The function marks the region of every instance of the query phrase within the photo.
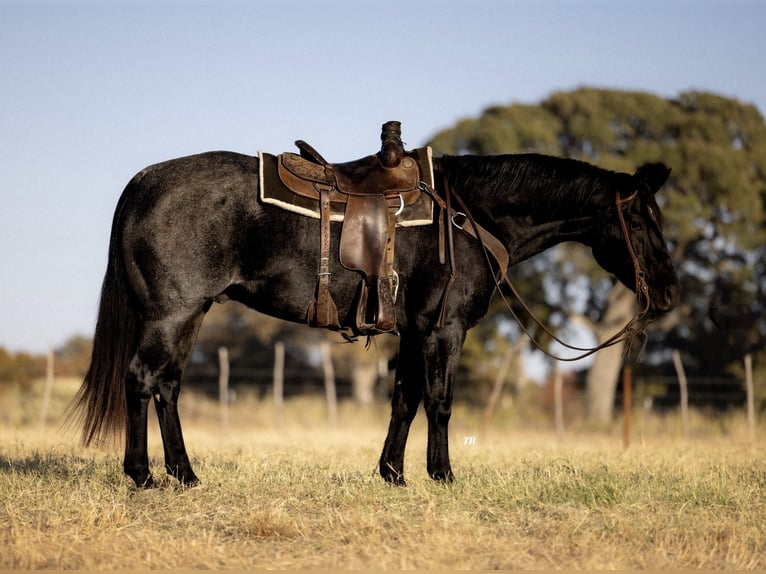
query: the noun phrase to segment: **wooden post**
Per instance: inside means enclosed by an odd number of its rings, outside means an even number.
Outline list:
[[[631,434],[632,397],[632,368],[630,365],[626,365],[623,370],[623,444],[626,449],[630,446]]]
[[[40,413],[39,424],[40,428],[44,427],[46,422],[50,399],[51,394],[54,381],[54,352],[52,346],[48,344],[46,370],[46,381],[42,401]]]
[[[337,424],[337,397],[335,383],[334,370],[331,357],[329,342],[325,341],[320,344],[326,398],[328,411],[328,423],[330,427],[334,429]]]
[[[683,435],[684,440],[688,438],[688,396],[687,381],[679,351],[675,350],[672,352],[674,365],[678,376],[680,389],[681,411]]]
[[[228,389],[229,383],[229,356],[227,347],[220,347],[218,350],[219,364],[219,399],[220,421],[222,429],[227,431],[229,422],[228,413],[228,405],[229,393]]]
[[[495,410],[501,396],[503,387],[512,363],[512,360],[516,350],[512,347],[505,352],[499,369],[497,373],[493,384],[493,388],[482,415],[480,426],[481,432],[485,432],[491,417]]]
[[[565,432],[564,423],[563,394],[563,375],[558,365],[556,365],[554,373],[554,399],[555,423],[557,438],[559,441],[563,441]]]
[[[273,383],[273,390],[274,424],[277,428],[281,427],[284,397],[284,357],[285,351],[283,342],[279,341],[275,343],[274,352]]]
[[[756,428],[754,398],[754,387],[752,365],[752,355],[748,352],[744,358],[747,401],[747,412],[749,436],[752,444],[755,440],[755,432]]]
[[[381,356],[378,361],[378,386],[377,395],[379,398],[388,397],[389,387],[388,389],[389,373],[388,359],[384,356]]]

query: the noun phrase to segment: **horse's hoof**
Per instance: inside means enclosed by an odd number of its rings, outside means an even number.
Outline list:
[[[431,473],[431,477],[434,481],[446,484],[454,482],[454,475],[450,468],[445,471],[440,471]]]
[[[166,464],[166,470],[169,475],[175,478],[185,487],[193,487],[199,484],[199,480],[189,466],[184,470],[182,470],[177,467],[172,467]]]
[[[192,477],[184,479],[183,480],[179,479],[181,486],[185,488],[191,488],[196,487],[201,485],[200,480],[196,476],[192,475]]]
[[[406,487],[407,483],[405,479],[402,475],[395,475],[390,476],[385,476],[383,477],[387,483],[391,484],[398,487]]]
[[[137,488],[147,490],[155,488],[158,486],[154,480],[151,474],[146,478],[144,479],[133,478]]]
[[[394,470],[394,469],[388,466],[383,467],[385,468],[381,468],[380,473],[383,479],[388,483],[397,486],[405,487],[407,484],[403,474]]]

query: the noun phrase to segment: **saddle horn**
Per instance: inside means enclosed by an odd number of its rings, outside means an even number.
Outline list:
[[[379,154],[380,161],[384,167],[391,168],[397,167],[401,162],[405,154],[403,143],[401,139],[401,122],[397,121],[388,121],[382,125],[381,136],[381,150]]]

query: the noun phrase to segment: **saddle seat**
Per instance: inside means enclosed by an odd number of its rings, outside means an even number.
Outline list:
[[[286,152],[279,156],[278,171],[281,181],[295,193],[319,201],[320,189],[323,185],[329,188],[329,200],[334,203],[346,203],[348,196],[361,196],[382,195],[388,199],[396,199],[400,205],[412,205],[418,200],[420,192],[418,185],[420,178],[420,169],[416,160],[406,155],[396,167],[387,167],[382,164],[379,154],[369,155],[354,161],[333,164],[326,161],[305,142],[298,140],[296,144],[302,152],[307,149],[311,150],[309,159],[307,153],[298,154]]]
[[[416,203],[420,196],[421,169],[417,160],[406,153],[400,138],[400,122],[388,122],[383,125],[381,151],[354,161],[339,163],[328,163],[313,147],[301,140],[295,141],[301,155],[285,152],[277,157],[278,176],[282,184],[296,194],[317,201],[320,207],[320,261],[316,295],[308,310],[308,323],[313,326],[341,329],[338,312],[329,290],[330,276],[329,263],[331,204],[345,204],[339,249],[339,260],[344,267],[362,273],[356,299],[356,317],[353,329],[356,334],[374,334],[393,331],[396,325],[395,302],[398,279],[393,266],[396,216],[404,207]]]

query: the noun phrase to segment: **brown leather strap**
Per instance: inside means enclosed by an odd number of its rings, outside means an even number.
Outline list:
[[[628,251],[634,267],[635,277],[635,288],[637,299],[640,302],[642,295],[646,300],[646,304],[645,313],[649,309],[651,302],[649,294],[648,285],[645,278],[645,274],[641,267],[633,247],[625,220],[622,211],[622,205],[631,201],[638,195],[638,189],[632,194],[623,200],[617,192],[616,196],[616,206],[618,217]]]
[[[443,185],[445,208],[446,215],[444,225],[446,227],[447,241],[449,256],[450,274],[441,299],[439,316],[436,325],[437,329],[443,327],[446,321],[447,313],[448,301],[451,289],[457,277],[454,252],[454,239],[450,215],[451,211],[451,189],[447,180],[447,176],[443,172]]]
[[[376,276],[369,278],[371,288],[376,288],[376,300],[373,304],[377,307],[369,309],[375,316],[375,322],[371,325],[362,325],[358,323],[358,327],[379,332],[392,332],[396,327],[395,300],[395,290],[399,285],[395,285],[394,254],[396,223],[395,211],[388,209],[388,229],[385,240],[385,252],[379,260],[380,264]],[[371,304],[367,301],[366,306]]]
[[[439,208],[438,219],[439,234],[438,241],[439,260],[442,265],[446,263],[446,254],[445,231],[447,225],[449,225],[449,216],[443,206],[437,204]]]
[[[498,266],[498,278],[504,275],[509,265],[509,256],[503,244],[487,230],[471,218],[471,226],[465,226],[465,221],[469,221],[469,214],[465,212],[447,211],[446,203],[430,186],[422,185],[420,189],[429,195],[440,211],[437,219],[439,223],[439,257],[441,265],[446,263],[445,250],[445,235],[449,225],[453,225],[475,239],[479,240],[484,248],[491,254]],[[451,191],[463,209],[465,205],[459,195]],[[456,221],[456,217],[462,217],[466,220],[459,225]]]
[[[490,254],[497,264],[498,269],[496,275],[497,278],[501,278],[506,274],[509,264],[509,255],[503,243],[479,224],[470,218],[469,214],[461,212],[453,215],[451,219],[452,224],[472,237],[478,240],[483,248]],[[464,216],[466,220],[471,225],[467,226],[465,224],[459,225],[455,222],[454,218],[461,215]],[[462,203],[460,197],[456,195],[456,198]]]
[[[320,190],[320,262],[315,299],[310,305],[308,311],[308,321],[311,326],[340,328],[337,308],[332,298],[329,288],[331,274],[329,266],[330,242],[330,189],[322,186]]]
[[[389,229],[386,250],[386,254],[385,277],[391,293],[391,304],[394,304],[397,296],[398,288],[398,278],[394,266],[395,248],[396,226],[396,217],[395,212],[389,210]]]

